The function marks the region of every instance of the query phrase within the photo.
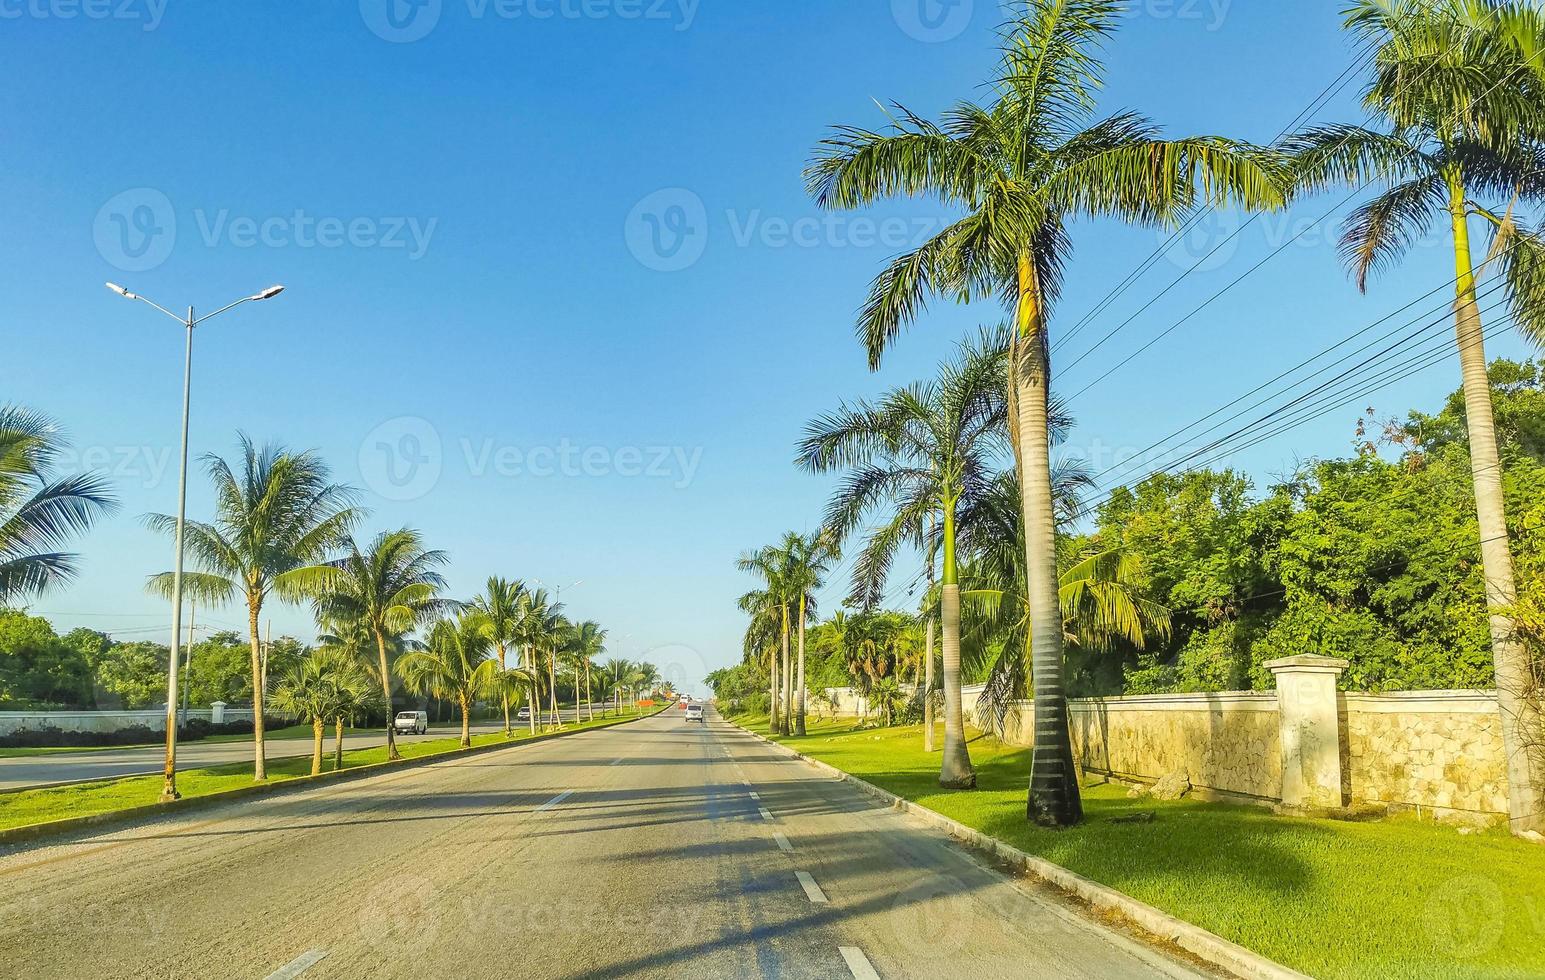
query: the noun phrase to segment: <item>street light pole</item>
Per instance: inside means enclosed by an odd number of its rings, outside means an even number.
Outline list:
[[[182,409],[181,452],[178,488],[178,503],[175,529],[171,641],[169,655],[166,710],[166,744],[164,778],[161,800],[167,802],[179,799],[175,778],[176,772],[178,677],[180,655],[187,483],[188,470],[193,334],[199,324],[246,302],[270,299],[283,291],[283,286],[272,286],[257,294],[240,299],[203,317],[197,317],[191,305],[185,318],[115,283],[106,283],[107,288],[128,299],[140,301],[179,321],[185,327],[185,358]],[[261,711],[261,705],[255,705],[255,710]]]

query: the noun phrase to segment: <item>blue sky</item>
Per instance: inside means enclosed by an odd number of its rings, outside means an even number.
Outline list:
[[[83,541],[80,580],[32,605],[62,626],[88,625],[128,636],[164,636],[165,604],[142,595],[144,576],[170,566],[170,545],[141,528],[139,514],[173,509],[182,338],[176,323],[101,288],[111,279],[169,306],[208,309],[277,281],[289,291],[200,327],[195,366],[193,453],[232,453],[237,431],[322,452],[371,510],[369,530],[412,524],[453,555],[452,585],[467,596],[491,573],[564,584],[571,613],[609,626],[614,654],[649,657],[689,680],[739,657],[737,553],[818,521],[829,484],[789,464],[804,421],[842,401],[924,376],[963,333],[997,314],[940,304],[873,375],[852,335],[853,314],[883,261],[946,216],[924,201],[828,220],[805,197],[800,173],[815,143],[834,123],[883,124],[874,100],[897,100],[928,116],[973,91],[991,70],[998,3],[982,0],[504,0],[339,0],[335,3],[18,0],[0,18],[0,196],[7,217],[0,235],[1,398],[48,412],[65,426],[82,462],[108,470],[124,508]],[[1324,223],[1160,342],[1074,401],[1076,454],[1141,448],[1453,276],[1442,248],[1427,247],[1361,297],[1343,274]],[[1112,47],[1103,110],[1139,109],[1175,133],[1216,132],[1265,142],[1353,60],[1334,2],[1263,4],[1223,0],[1140,0]],[[1057,383],[1069,394],[1154,337],[1335,204],[1338,194],[1250,226],[1219,260],[1179,284]],[[1068,329],[1161,242],[1155,231],[1081,224],[1058,324]],[[1357,410],[1352,406],[1229,459],[1264,483],[1303,457],[1347,451]],[[1062,365],[1154,297],[1205,251],[1168,256],[1068,346]],[[1382,415],[1431,406],[1458,381],[1448,363],[1370,397]],[[273,606],[273,631],[311,635],[304,610]],[[1361,119],[1350,88],[1319,119]],[[189,513],[208,514],[208,494],[194,482]],[[242,614],[227,608],[206,621],[238,627]],[[1491,355],[1523,352],[1508,336]]]

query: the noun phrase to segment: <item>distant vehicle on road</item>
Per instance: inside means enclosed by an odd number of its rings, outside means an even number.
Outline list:
[[[518,711],[516,715],[516,720],[522,722],[529,722],[531,717],[531,708],[528,706],[523,706]]]
[[[428,725],[427,713],[422,711],[406,711],[398,713],[394,721],[394,728],[398,734],[417,734],[421,735],[427,733]]]
[[[691,704],[686,706],[685,713],[685,721],[696,721],[702,724],[704,721],[703,707],[699,704]]]

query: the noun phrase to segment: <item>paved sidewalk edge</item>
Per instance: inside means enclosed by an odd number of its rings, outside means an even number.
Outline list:
[[[951,837],[997,858],[1072,895],[1095,908],[1120,914],[1147,932],[1180,947],[1208,963],[1248,980],[1311,980],[1308,975],[1295,971],[1244,947],[1054,863],[1028,853],[937,812],[907,800],[829,764],[813,758],[731,721],[736,728],[832,777],[845,781],[898,810],[908,812],[947,832]]]
[[[344,783],[480,755],[524,747],[555,739],[599,731],[652,718],[669,709],[669,704],[658,711],[635,718],[621,719],[579,730],[550,732],[517,741],[480,746],[465,750],[449,750],[425,756],[294,778],[178,800],[20,826],[0,831],[0,847],[36,841],[87,829],[101,828],[164,816],[194,812],[252,797],[281,795],[338,783]],[[134,780],[145,776],[115,777]],[[38,789],[59,788],[51,784]]]

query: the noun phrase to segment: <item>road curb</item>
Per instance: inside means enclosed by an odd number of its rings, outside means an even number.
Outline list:
[[[738,729],[828,775],[851,784],[893,808],[914,815],[961,841],[1068,893],[1095,908],[1120,914],[1148,933],[1172,943],[1212,965],[1249,980],[1313,980],[1308,975],[1295,971],[1233,942],[1040,857],[1028,853],[937,812],[907,800],[862,779],[732,722]]]
[[[471,757],[524,747],[555,739],[595,732],[652,718],[668,709],[669,705],[653,713],[636,718],[622,719],[578,730],[550,732],[512,742],[478,746],[465,750],[450,750],[417,758],[394,761],[245,787],[163,803],[158,803],[21,826],[0,831],[0,847],[32,842],[83,830],[131,823],[163,816],[196,812],[245,799],[289,794],[336,783],[340,784]],[[143,775],[108,779],[141,779]],[[56,784],[38,789],[59,788]]]

